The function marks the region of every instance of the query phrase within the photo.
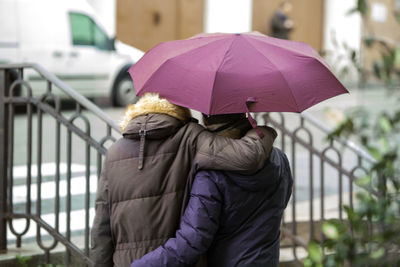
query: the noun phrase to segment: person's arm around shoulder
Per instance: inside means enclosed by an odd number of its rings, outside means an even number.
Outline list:
[[[144,267],[167,266],[175,267],[184,266],[192,266],[209,247],[218,228],[219,224],[219,218],[222,206],[222,198],[217,186],[206,171],[197,173],[192,189],[190,199],[180,224],[180,228],[176,233],[176,238],[170,238],[164,245],[159,247],[155,250],[147,254],[140,259],[134,261],[130,267]]]
[[[264,135],[264,137],[260,138],[255,130],[253,129],[247,132],[245,136],[240,139],[235,139],[219,136],[204,130],[198,137],[197,142],[197,150],[194,162],[197,165],[197,169],[205,169],[222,170],[235,171],[244,174],[251,174],[256,172],[263,167],[271,151],[275,139],[277,135],[276,131],[270,127],[262,126],[264,127],[258,127]]]
[[[90,257],[96,267],[113,267],[113,259],[114,247],[112,239],[110,223],[110,218],[108,196],[108,182],[105,169],[106,165],[105,163],[99,181],[97,193],[95,203],[95,216],[91,232],[91,242]]]

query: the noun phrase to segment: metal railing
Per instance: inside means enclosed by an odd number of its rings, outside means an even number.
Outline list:
[[[120,129],[104,112],[91,102],[37,64],[14,64],[9,65],[0,65],[0,183],[1,187],[0,198],[0,250],[7,251],[7,236],[8,232],[16,237],[16,247],[21,247],[22,237],[26,236],[30,230],[32,221],[36,223],[35,241],[45,254],[46,262],[50,262],[50,254],[60,242],[66,248],[65,265],[71,266],[71,252],[88,265],[92,265],[89,255],[90,215],[94,197],[91,188],[91,169],[91,157],[93,153],[97,154],[97,160],[95,170],[97,178],[101,169],[101,164],[106,151],[105,143],[109,141],[114,142],[120,135]],[[79,146],[79,154],[83,152],[84,172],[83,180],[85,185],[78,184],[79,188],[83,186],[84,209],[80,219],[83,223],[84,235],[82,247],[72,242],[73,227],[71,226],[73,209],[72,194],[72,186],[75,178],[72,174],[73,156],[78,153],[73,153],[73,137],[81,141],[83,145]],[[31,85],[24,76],[25,72],[34,72],[44,78],[46,91],[39,95],[35,95]],[[43,154],[45,145],[49,146],[46,153],[50,153],[49,149],[54,151],[54,171],[50,177],[43,177]],[[26,173],[24,179],[17,180],[14,174],[15,167],[14,160],[20,160],[21,154],[26,154],[25,167]],[[52,220],[46,219],[42,212],[43,202],[49,192],[53,196]],[[24,133],[15,132],[15,124],[18,119],[16,112],[21,106],[25,109],[23,118],[27,124]],[[17,155],[14,152],[17,133],[19,139],[26,140],[26,149]],[[61,99],[69,99],[75,107],[75,111],[64,112],[61,108]],[[102,135],[96,128],[96,133],[92,132],[91,126],[94,119],[98,120],[97,124],[102,124],[104,131]],[[18,191],[16,183],[24,190],[22,203],[13,195]],[[43,228],[52,238],[51,242],[42,239]],[[65,229],[60,230],[61,216],[65,221]],[[53,120],[54,133],[48,131],[52,124]],[[43,143],[43,134],[48,134],[47,139]],[[47,123],[42,122],[45,113]],[[65,159],[66,163],[61,163],[61,158]],[[64,164],[63,179],[61,170]],[[36,164],[32,161],[35,155]],[[49,145],[50,140],[55,143]],[[64,152],[62,145],[66,146]],[[36,154],[32,154],[35,148]],[[36,174],[32,173],[36,168]],[[25,221],[24,226],[21,220]]]
[[[355,184],[356,179],[366,174],[375,160],[365,151],[349,140],[335,138],[329,141],[327,137],[333,131],[308,114],[272,113],[268,114],[259,114],[257,120],[270,125],[277,130],[279,139],[275,142],[287,155],[291,165],[294,181],[291,201],[285,212],[282,227],[283,240],[289,239],[289,242],[283,242],[283,246],[292,248],[293,256],[300,263],[297,247],[301,247],[305,249],[312,240],[324,240],[322,229],[323,221],[334,218],[344,220],[344,205],[354,206],[354,196],[357,190],[365,190],[365,188],[358,188]],[[378,193],[370,190],[372,194],[378,195]]]
[[[15,240],[17,248],[22,245],[22,238],[27,239],[31,236],[43,251],[49,263],[51,254],[60,243],[65,247],[65,266],[71,266],[71,252],[86,265],[92,265],[89,255],[89,237],[97,180],[100,175],[102,161],[107,149],[106,143],[113,143],[121,134],[118,126],[102,110],[38,65],[34,64],[19,64],[15,65],[0,65],[0,250],[7,251],[7,240]],[[283,239],[282,246],[292,248],[295,259],[299,259],[297,247],[306,247],[311,240],[323,239],[321,222],[329,218],[345,219],[343,215],[343,204],[354,205],[353,195],[356,190],[354,182],[358,174],[366,172],[374,160],[364,151],[348,140],[337,140],[327,141],[326,136],[331,131],[307,114],[292,114],[273,113],[269,114],[258,114],[257,122],[269,124],[280,133],[276,144],[287,154],[291,164],[294,180],[294,188],[291,202],[286,211],[282,227]],[[30,71],[40,75],[44,79],[46,91],[36,96],[24,74]],[[74,111],[66,111],[61,108],[61,99],[69,99],[75,107]],[[20,140],[24,140],[26,148],[15,153],[16,145]],[[25,109],[22,115],[15,114],[21,106]],[[36,231],[32,232],[31,221],[36,224]],[[74,168],[78,168],[78,178],[75,174]],[[18,132],[15,131],[15,124],[19,125]],[[12,72],[16,78],[11,82]],[[74,238],[83,235],[83,240]],[[44,158],[51,149],[52,154]],[[20,159],[21,155],[26,155],[26,159]],[[81,193],[75,195],[75,190]],[[49,160],[55,163],[50,165]]]

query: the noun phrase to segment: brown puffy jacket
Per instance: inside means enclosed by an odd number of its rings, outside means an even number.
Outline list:
[[[261,168],[269,154],[275,135],[272,131],[264,130],[265,136],[262,140],[253,132],[238,140],[217,136],[208,132],[201,126],[195,123],[183,123],[176,114],[168,111],[162,114],[163,109],[150,108],[158,113],[140,112],[130,116],[125,124],[124,137],[111,146],[107,154],[99,183],[95,206],[96,214],[92,229],[91,258],[96,266],[129,266],[132,261],[141,257],[150,251],[165,243],[168,238],[173,237],[176,231],[187,200],[195,171],[201,168],[210,169],[230,170],[245,173],[251,173]]]

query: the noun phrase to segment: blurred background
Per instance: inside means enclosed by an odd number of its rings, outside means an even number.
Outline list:
[[[97,0],[50,1],[42,0],[36,2],[19,0],[0,0],[0,63],[37,62],[87,97],[104,97],[116,106],[124,106],[136,100],[133,89],[125,72],[127,68],[139,59],[143,53],[160,42],[188,38],[201,32],[228,32],[232,33],[258,31],[264,34],[306,42],[323,55],[335,73],[349,88],[370,87],[375,88],[380,82],[372,77],[382,58],[382,54],[388,46],[396,47],[400,37],[400,27],[397,21],[400,8],[400,0],[310,0],[306,1],[294,0],[289,1],[275,0]],[[279,27],[273,17],[285,18],[284,35],[280,36],[273,30]],[[39,78],[33,75],[31,80],[39,84]]]
[[[257,31],[267,35],[308,43],[324,57],[331,69],[349,90],[350,94],[341,95],[312,107],[302,113],[308,117],[301,117],[296,114],[271,114],[280,130],[276,146],[286,147],[292,166],[297,160],[299,168],[294,170],[298,183],[284,222],[310,222],[310,229],[305,224],[298,231],[293,227],[293,235],[301,234],[308,243],[319,234],[311,229],[320,227],[317,221],[324,217],[323,204],[326,208],[326,217],[335,218],[341,215],[342,195],[352,203],[352,182],[356,171],[369,169],[376,160],[387,160],[383,155],[393,150],[397,158],[385,166],[400,166],[397,162],[400,122],[399,97],[400,79],[400,0],[125,0],[0,0],[0,64],[8,64],[4,77],[0,71],[0,83],[13,88],[10,94],[16,101],[6,100],[0,107],[0,177],[1,186],[15,182],[5,194],[0,194],[0,212],[13,212],[17,214],[7,227],[0,219],[0,238],[7,231],[7,240],[0,240],[0,250],[9,244],[8,254],[0,254],[0,265],[24,251],[13,248],[22,238],[27,245],[25,251],[37,250],[54,253],[55,246],[60,251],[61,244],[52,245],[53,237],[67,236],[64,245],[72,240],[77,247],[85,249],[80,258],[84,261],[88,253],[89,242],[88,235],[94,212],[93,208],[98,178],[105,150],[120,134],[117,124],[122,118],[125,106],[137,100],[132,82],[126,71],[147,51],[160,42],[188,38],[199,33],[227,32],[234,33]],[[55,229],[57,236],[41,227],[36,229],[23,219],[29,212],[39,214],[42,220]],[[334,132],[341,141],[327,141],[327,137],[337,125],[340,131]],[[12,125],[11,140],[4,138],[1,129]],[[30,66],[11,67],[24,62],[39,64],[43,69]],[[88,98],[87,102],[71,92],[69,88]],[[23,78],[30,84],[11,84]],[[340,179],[347,175],[350,182],[343,185]],[[296,240],[291,243],[283,243],[286,247],[298,245]],[[38,247],[40,233],[46,241]],[[69,248],[65,265],[70,266],[68,255],[73,249]],[[14,204],[11,208],[3,206],[7,201]],[[109,116],[112,122],[105,120],[102,112]],[[55,80],[57,76],[68,88]],[[264,123],[266,119],[260,115],[259,122]],[[306,137],[311,132],[310,145]],[[8,156],[6,147],[14,153]],[[199,112],[193,112],[195,117],[200,118]],[[282,259],[287,253],[282,249]]]
[[[374,63],[381,60],[382,44],[396,46],[400,37],[399,25],[396,19],[400,9],[400,0],[310,0],[306,1],[294,0],[289,1],[275,0],[109,0],[38,1],[1,0],[0,33],[0,62],[37,62],[66,82],[79,92],[89,97],[106,96],[115,105],[123,106],[136,100],[122,72],[126,72],[127,66],[137,61],[143,53],[160,42],[188,38],[201,32],[228,32],[233,33],[255,31],[278,37],[274,31],[278,26],[273,16],[284,18],[286,25],[281,24],[286,32],[281,37],[306,42],[323,55],[339,78],[350,88],[357,88],[377,83],[377,78],[366,81],[367,73],[374,71]],[[358,11],[364,5],[368,5],[363,16]],[[366,45],[364,41],[369,38],[377,42]],[[122,56],[126,56],[125,62],[120,61]],[[84,34],[93,36],[92,40]],[[101,61],[101,65],[94,63]]]

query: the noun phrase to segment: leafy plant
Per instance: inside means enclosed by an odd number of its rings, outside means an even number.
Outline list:
[[[368,10],[368,6],[366,0],[357,0],[357,5],[352,9],[348,12],[348,14],[359,13],[364,16],[366,15]]]
[[[18,262],[21,266],[22,267],[26,267],[28,266],[27,262],[32,259],[30,258],[32,257],[22,256],[18,254],[17,253],[16,258]]]
[[[308,248],[308,256],[304,262],[304,266],[400,266],[400,160],[399,156],[400,148],[400,105],[395,110],[382,112],[377,116],[372,116],[368,110],[360,108],[353,109],[348,114],[347,118],[330,134],[329,138],[342,137],[357,139],[368,151],[375,160],[371,167],[364,176],[357,179],[356,184],[362,189],[357,194],[357,203],[354,207],[344,206],[344,210],[347,216],[347,220],[330,220],[323,223],[322,229],[325,239],[321,242],[313,241]],[[371,46],[377,43],[380,48],[381,54],[380,60],[373,63],[373,68],[376,78],[392,91],[400,88],[400,46],[378,38],[372,35],[367,35],[364,39],[365,46]],[[359,12],[363,17],[367,14],[368,6],[366,0],[359,0],[356,7],[349,13]],[[356,60],[357,56],[352,50],[351,58]],[[395,13],[396,17],[400,24],[400,15]],[[360,72],[366,72],[360,67]]]
[[[28,267],[28,263],[32,258],[29,256],[22,256],[18,254],[17,253],[16,258],[21,267]],[[41,264],[37,266],[40,267],[64,267],[61,265],[45,264]]]

